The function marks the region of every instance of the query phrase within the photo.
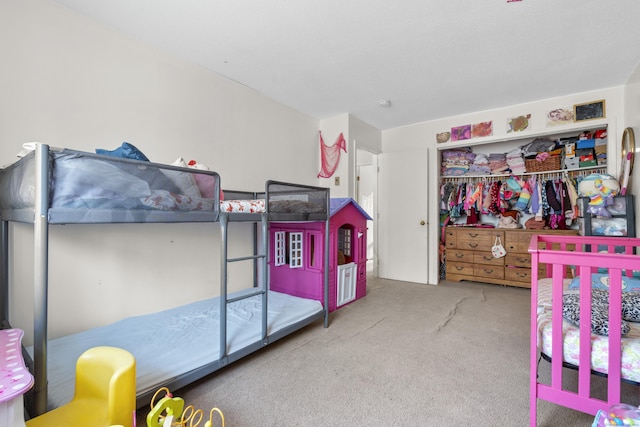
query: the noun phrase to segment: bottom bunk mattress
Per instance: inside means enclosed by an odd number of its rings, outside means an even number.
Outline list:
[[[75,377],[75,363],[79,356],[88,349],[97,346],[111,346],[123,348],[131,352],[136,359],[137,389],[139,395],[157,388],[175,377],[216,361],[220,356],[220,298],[215,297],[155,313],[127,318],[109,325],[54,339],[48,342],[48,408],[52,409],[68,402],[73,397]],[[227,354],[231,354],[261,340],[262,310],[262,297],[258,295],[230,303],[227,307]],[[320,302],[270,291],[268,295],[268,336],[289,326],[322,312],[323,308]],[[29,347],[28,351],[33,355],[33,348]]]
[[[538,312],[537,316],[538,332],[538,349],[548,357],[552,357],[552,314],[551,310],[552,292],[552,278],[539,279],[538,286]],[[621,350],[622,354],[621,375],[623,379],[640,383],[640,323],[629,322],[630,331],[622,337],[622,343]],[[579,366],[579,327],[563,319],[563,361],[575,366]],[[591,333],[592,344],[591,363],[591,369],[606,375],[608,368],[608,336]],[[579,294],[579,290],[570,288],[571,279],[564,279],[563,294]]]

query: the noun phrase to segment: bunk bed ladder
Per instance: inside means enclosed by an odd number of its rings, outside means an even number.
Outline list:
[[[253,255],[232,258],[228,257],[229,214],[221,211],[219,219],[221,231],[220,278],[220,367],[225,366],[228,362],[227,323],[227,304],[261,294],[262,301],[261,332],[261,341],[263,346],[268,344],[267,333],[268,275],[268,262],[267,258],[268,244],[268,222],[266,213],[260,214],[261,234],[260,239],[256,238],[257,230],[254,222],[253,243]],[[254,279],[253,288],[232,297],[228,297],[228,264],[234,262],[247,261],[254,260]],[[261,274],[257,273],[258,268]]]

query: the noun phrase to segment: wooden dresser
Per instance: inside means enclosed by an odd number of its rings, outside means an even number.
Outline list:
[[[531,237],[533,234],[578,235],[578,230],[536,230],[463,227],[446,227],[446,280],[455,281],[467,280],[531,288],[531,259],[528,249]],[[507,253],[505,257],[499,258],[494,258],[491,253],[491,249],[495,242],[496,236],[500,238]]]

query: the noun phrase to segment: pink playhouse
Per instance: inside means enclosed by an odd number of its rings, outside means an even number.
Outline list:
[[[270,239],[270,286],[272,290],[324,302],[323,287],[323,272],[325,248],[325,222],[292,223],[284,222],[271,222],[269,227]],[[366,291],[367,220],[372,219],[352,198],[330,198],[329,244],[329,311],[333,311],[342,306],[365,296]]]

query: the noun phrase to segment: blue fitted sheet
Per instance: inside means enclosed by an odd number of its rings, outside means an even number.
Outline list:
[[[48,342],[48,382],[49,410],[69,402],[73,396],[75,376],[75,361],[85,350],[96,346],[111,346],[123,348],[131,352],[136,360],[138,394],[156,389],[172,378],[219,359],[219,296],[151,314],[126,318],[109,325],[54,339]],[[227,325],[228,355],[261,340],[261,296],[257,295],[228,304]],[[268,295],[268,334],[274,333],[288,326],[322,311],[321,302],[270,291]],[[27,349],[33,357],[33,348]]]

